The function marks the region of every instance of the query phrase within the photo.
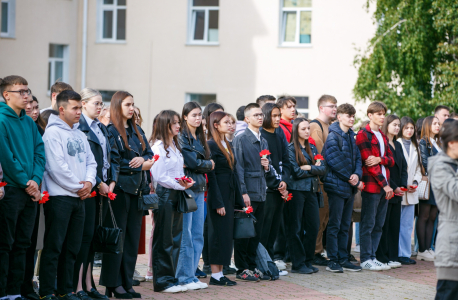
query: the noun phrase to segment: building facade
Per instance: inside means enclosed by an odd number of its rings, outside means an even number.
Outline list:
[[[0,0],[2,4],[0,42],[0,77],[14,74],[24,76],[43,107],[49,106],[49,86],[58,79],[67,82],[77,91],[85,87],[91,87],[102,91],[106,101],[116,90],[126,90],[133,94],[146,122],[143,126],[146,132],[151,132],[152,119],[161,109],[174,109],[180,113],[184,101],[197,100],[203,105],[215,100],[222,104],[228,112],[234,113],[239,106],[252,102],[260,95],[269,94],[276,96],[287,94],[297,97],[299,110],[311,117],[317,116],[316,100],[324,93],[334,95],[340,103],[354,103],[352,92],[358,74],[352,64],[358,48],[364,49],[375,30],[370,13],[365,9],[366,0],[341,1],[335,0],[192,0],[167,1],[146,0]]]

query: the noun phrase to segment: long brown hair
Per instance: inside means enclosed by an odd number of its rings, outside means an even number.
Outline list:
[[[182,111],[181,122],[182,126],[181,129],[182,133],[184,131],[188,134],[188,138],[190,141],[191,137],[190,138],[191,134],[188,127],[187,122],[185,119],[185,116],[188,116],[191,111],[197,108],[201,110],[202,113],[202,111],[201,107],[197,102],[193,101],[190,101],[192,102],[187,102],[183,107]],[[204,149],[205,153],[205,159],[209,159],[210,155],[210,151],[208,146],[206,140],[205,134],[203,128],[203,124],[201,123],[199,127],[196,128],[196,136],[199,140]]]
[[[437,119],[437,117],[433,116],[429,116],[424,119],[422,128],[421,133],[421,139],[426,140],[424,141],[428,144],[426,145],[431,145],[430,141],[430,137],[432,132],[431,127],[432,129],[432,124],[435,118]],[[441,143],[439,137],[439,133],[434,135],[434,138],[436,142],[440,147],[441,145]]]
[[[207,125],[209,136],[209,138],[212,138],[216,143],[218,147],[226,158],[231,169],[233,168],[234,162],[234,156],[231,148],[229,144],[224,134],[224,141],[228,148],[226,152],[226,150],[223,146],[221,142],[221,137],[219,131],[215,128],[214,124],[220,124],[221,120],[225,117],[230,115],[229,114],[221,111],[217,111],[212,113],[209,117],[209,121],[211,121]]]
[[[172,129],[171,127],[174,121],[174,117],[177,116],[180,121],[180,117],[178,113],[172,110],[163,110],[156,116],[156,120],[154,124],[154,129],[152,137],[153,142],[156,140],[161,140],[163,144],[165,150],[167,154],[165,155],[170,158],[168,149],[170,145],[169,142],[169,138],[172,133]],[[173,135],[173,141],[176,147],[181,153],[181,148],[178,142],[177,135]]]
[[[133,97],[131,94],[125,91],[117,91],[112,97],[111,101],[110,112],[110,119],[112,123],[115,127],[123,139],[124,145],[127,149],[131,150],[128,143],[126,130],[124,127],[123,121],[122,106],[122,102],[128,97]],[[133,127],[138,138],[141,143],[143,152],[146,147],[145,142],[142,137],[139,131],[135,121],[135,116],[131,117],[133,118],[127,120],[127,125]]]
[[[388,115],[385,119],[381,129],[381,130],[388,138],[388,128],[389,124],[390,124],[396,120],[400,120],[401,119],[397,116],[392,114],[393,115]],[[396,136],[394,136],[393,139],[396,139]]]
[[[307,165],[307,161],[301,150],[301,146],[299,140],[299,134],[298,130],[299,124],[303,122],[307,122],[310,124],[310,120],[303,118],[298,118],[293,121],[292,137],[292,141],[294,146],[296,158],[296,162],[297,162],[299,166],[306,165]],[[305,149],[307,153],[310,157],[312,162],[311,165],[315,165],[315,162],[311,149],[310,145],[308,140],[305,140]]]
[[[403,138],[403,129],[409,124],[413,125],[414,131],[414,132],[411,138],[411,142],[415,147],[415,149],[417,153],[417,162],[421,169],[423,175],[425,174],[423,166],[421,162],[421,154],[420,154],[418,142],[417,137],[417,129],[415,123],[412,118],[408,117],[409,116],[405,116],[401,118],[401,127],[400,131],[398,135],[398,138]]]

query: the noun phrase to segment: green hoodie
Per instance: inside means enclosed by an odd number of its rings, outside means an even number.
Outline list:
[[[45,155],[44,146],[41,135],[39,133],[36,125],[30,117],[25,114],[25,110],[21,111],[20,116],[4,102],[0,102],[0,163],[3,169],[4,175],[3,181],[13,187],[26,188],[28,180],[33,180],[40,186],[45,168]]]

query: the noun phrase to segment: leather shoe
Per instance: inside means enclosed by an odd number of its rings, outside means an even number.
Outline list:
[[[88,296],[92,298],[93,299],[105,299],[105,300],[109,298],[105,295],[100,294],[97,290],[98,289],[92,288],[91,289],[91,290],[87,292]]]
[[[322,254],[315,254],[315,256],[312,264],[314,265],[323,266],[327,266],[329,262],[327,259],[322,256],[320,255]]]
[[[399,257],[398,260],[402,265],[408,265],[412,264],[411,261],[411,259],[406,257]]]

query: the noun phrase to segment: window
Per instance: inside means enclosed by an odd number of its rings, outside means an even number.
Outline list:
[[[110,105],[111,101],[111,100],[113,96],[116,92],[117,91],[100,90],[98,91],[101,93],[103,102],[105,106]]]
[[[15,7],[16,5],[15,0],[1,0],[1,16],[0,23],[1,21],[0,28],[0,37],[14,38],[15,36]]]
[[[68,46],[64,45],[51,44],[49,45],[48,80],[48,91],[50,91],[51,86],[57,81],[61,81],[68,82]]]
[[[98,38],[99,42],[125,42],[126,38],[126,0],[99,0],[98,19]]]
[[[217,96],[216,94],[195,94],[190,93],[186,94],[186,102],[189,102],[194,101],[198,103],[201,107],[202,105],[202,109],[210,103],[215,102],[216,102]]]
[[[211,45],[217,45],[219,41],[219,0],[190,0],[190,9],[188,41],[190,44]]]
[[[307,46],[311,45],[311,28],[312,6],[312,0],[282,0],[282,7],[281,38],[280,36],[281,45],[286,46]]]
[[[309,97],[307,96],[294,96],[296,100],[296,108],[299,113],[303,114],[305,118],[308,118],[309,112]]]

